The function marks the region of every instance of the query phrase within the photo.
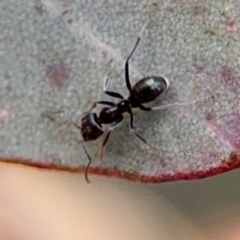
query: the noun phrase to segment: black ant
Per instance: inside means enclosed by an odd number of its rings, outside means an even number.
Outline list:
[[[83,139],[82,144],[84,151],[88,158],[89,162],[86,168],[85,173],[85,178],[88,184],[89,183],[88,174],[88,170],[90,166],[92,160],[85,147],[84,142],[96,140],[103,135],[104,131],[102,124],[111,124],[111,125],[103,142],[101,150],[101,159],[103,155],[103,150],[108,141],[109,137],[111,133],[115,128],[119,126],[123,119],[123,113],[127,113],[130,114],[130,129],[139,139],[152,148],[155,149],[155,148],[148,144],[146,140],[137,133],[135,131],[133,125],[133,117],[132,108],[139,108],[144,111],[150,111],[154,109],[152,108],[146,107],[141,104],[150,102],[156,99],[168,89],[169,83],[167,79],[159,76],[154,76],[146,77],[137,82],[132,88],[129,76],[129,61],[134,53],[140,41],[140,36],[141,34],[148,24],[151,18],[152,14],[156,8],[156,4],[154,4],[153,7],[154,8],[147,21],[143,27],[137,39],[131,52],[127,58],[125,62],[125,80],[127,88],[129,92],[129,96],[125,99],[120,93],[111,91],[107,91],[108,79],[111,72],[109,72],[105,81],[103,89],[104,93],[112,97],[120,99],[120,102],[116,103],[108,101],[95,101],[90,110],[86,112],[84,116],[81,120],[81,124],[80,126],[76,124],[72,121],[70,116],[67,111],[47,112],[51,114],[54,113],[61,113],[65,112],[73,125],[80,130]],[[99,116],[94,112],[91,111],[99,104],[106,105],[100,112]]]
[[[86,112],[81,120],[81,124],[80,126],[76,124],[72,121],[70,116],[67,111],[50,112],[48,113],[60,113],[65,112],[73,125],[80,130],[83,139],[82,144],[84,151],[87,156],[89,161],[85,171],[85,178],[87,183],[90,183],[88,176],[88,170],[90,166],[92,160],[85,147],[84,142],[96,140],[103,135],[104,131],[102,124],[111,124],[102,145],[101,150],[101,159],[103,155],[103,150],[109,139],[110,135],[113,130],[119,126],[123,119],[123,114],[127,112],[130,116],[130,128],[131,132],[135,134],[135,136],[150,147],[156,150],[155,148],[150,145],[147,141],[134,130],[132,108],[139,108],[140,110],[147,111],[163,109],[171,106],[182,105],[186,104],[178,104],[178,103],[161,106],[153,107],[155,108],[145,107],[143,104],[150,102],[156,99],[168,89],[169,83],[167,79],[163,77],[159,76],[152,76],[146,77],[140,80],[132,87],[130,82],[129,73],[129,61],[137,48],[139,44],[141,34],[148,24],[151,18],[151,13],[148,20],[142,29],[136,41],[132,50],[127,58],[125,62],[125,78],[126,86],[129,92],[128,98],[124,98],[120,93],[107,90],[108,82],[108,78],[111,72],[107,76],[106,81],[105,79],[103,90],[105,94],[112,97],[120,99],[119,103],[115,103],[110,101],[95,101],[90,110]],[[107,105],[100,111],[99,115],[92,111],[98,104],[103,105]],[[156,5],[153,6],[156,8]]]

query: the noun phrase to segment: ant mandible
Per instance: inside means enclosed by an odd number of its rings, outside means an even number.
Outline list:
[[[89,161],[87,166],[85,170],[85,178],[87,183],[90,183],[88,176],[88,171],[91,164],[92,160],[85,147],[84,142],[92,141],[97,139],[104,134],[104,130],[101,124],[111,124],[108,130],[105,138],[102,145],[101,150],[101,159],[103,155],[103,150],[109,139],[110,135],[113,130],[119,126],[123,119],[123,114],[127,112],[130,116],[130,129],[133,134],[139,139],[150,147],[156,150],[155,148],[150,145],[147,141],[134,130],[132,108],[138,108],[144,111],[149,111],[153,110],[160,109],[165,106],[154,107],[154,108],[146,107],[142,104],[150,102],[156,99],[168,89],[169,83],[167,79],[163,77],[159,76],[152,76],[146,77],[140,80],[132,87],[130,82],[129,73],[129,61],[133,55],[139,44],[141,35],[144,30],[147,26],[156,8],[156,4],[154,4],[150,15],[147,21],[144,25],[136,41],[132,50],[127,58],[125,62],[125,78],[126,86],[129,92],[128,98],[124,98],[120,93],[107,90],[109,73],[106,78],[104,83],[103,90],[105,94],[114,98],[120,99],[121,100],[117,103],[109,101],[95,101],[89,111],[87,111],[81,120],[81,124],[80,126],[76,124],[72,121],[70,116],[67,111],[59,111],[54,113],[60,113],[65,112],[73,125],[80,130],[83,139],[82,144],[84,151],[87,156]],[[91,111],[98,105],[105,105],[105,107],[100,111],[99,115]]]

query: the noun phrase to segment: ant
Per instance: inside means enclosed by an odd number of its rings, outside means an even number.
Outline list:
[[[140,41],[140,37],[142,33],[147,26],[150,21],[154,11],[156,10],[157,5],[153,3],[153,9],[147,21],[144,25],[136,41],[132,50],[127,58],[125,62],[125,80],[126,84],[129,94],[127,98],[124,98],[120,93],[107,90],[108,82],[108,78],[111,72],[109,72],[105,80],[103,88],[104,93],[109,96],[120,99],[120,102],[116,103],[109,101],[95,101],[92,106],[90,110],[86,112],[81,120],[81,124],[80,126],[74,123],[71,118],[67,111],[47,112],[51,114],[58,113],[66,113],[70,121],[74,126],[80,130],[83,139],[82,144],[84,151],[87,156],[89,161],[85,171],[85,179],[87,183],[90,183],[88,176],[88,170],[91,164],[92,160],[85,147],[84,142],[96,140],[103,135],[104,131],[102,124],[111,124],[109,128],[106,136],[103,142],[101,149],[101,159],[103,155],[103,150],[108,141],[109,138],[112,131],[119,126],[123,119],[123,114],[127,112],[130,116],[130,129],[132,133],[143,142],[155,150],[157,150],[146,142],[147,141],[134,130],[133,121],[133,117],[132,108],[139,108],[144,111],[150,111],[156,108],[152,108],[146,107],[142,104],[150,102],[156,99],[168,89],[169,83],[167,79],[159,76],[152,76],[146,77],[137,82],[132,88],[129,76],[129,61],[134,53],[138,46]],[[94,112],[91,111],[98,105],[106,105],[100,112],[99,116]]]
[[[144,111],[148,111],[164,109],[172,106],[185,105],[184,103],[179,103],[163,105],[151,108],[149,107],[145,107],[143,104],[153,101],[166,92],[169,86],[169,82],[166,78],[159,76],[149,76],[140,80],[133,86],[131,86],[129,74],[129,62],[139,44],[141,35],[143,31],[147,26],[151,18],[153,12],[156,8],[156,4],[153,4],[154,8],[147,21],[144,25],[130,53],[125,62],[125,81],[129,94],[127,98],[124,98],[120,93],[107,90],[108,84],[108,78],[111,72],[109,72],[104,82],[103,90],[105,94],[114,98],[120,99],[119,103],[115,103],[110,101],[95,101],[89,111],[85,112],[81,120],[81,125],[78,125],[73,122],[68,112],[66,111],[49,112],[50,114],[55,113],[66,113],[71,123],[80,130],[81,135],[83,139],[81,143],[85,153],[89,161],[85,170],[85,179],[87,183],[90,183],[88,176],[88,171],[91,164],[92,160],[85,147],[84,142],[96,140],[105,133],[102,124],[110,124],[110,126],[101,147],[101,160],[103,156],[103,150],[109,139],[111,132],[120,125],[123,119],[123,114],[127,112],[130,116],[130,129],[133,134],[145,144],[155,150],[144,138],[135,131],[133,121],[134,123],[132,108],[138,108]],[[100,112],[99,115],[91,111],[98,105],[106,105]]]

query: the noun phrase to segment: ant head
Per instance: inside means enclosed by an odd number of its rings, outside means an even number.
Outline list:
[[[90,141],[98,139],[103,133],[103,129],[97,117],[96,113],[88,113],[87,115],[82,118],[81,123],[81,133],[84,141]]]

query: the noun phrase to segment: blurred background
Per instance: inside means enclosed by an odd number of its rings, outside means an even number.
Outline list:
[[[0,165],[0,237],[5,240],[16,239],[168,239],[240,239],[239,227],[240,221],[240,210],[239,172],[237,171],[215,177],[202,180],[159,184],[142,184],[121,180],[90,176],[92,183],[87,185],[82,175],[42,170],[10,164],[1,164]]]

